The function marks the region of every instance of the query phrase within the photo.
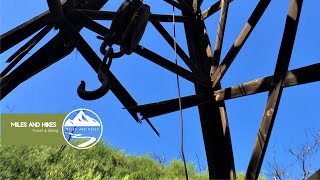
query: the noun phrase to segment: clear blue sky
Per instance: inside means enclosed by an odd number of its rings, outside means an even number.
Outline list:
[[[15,107],[14,113],[67,113],[77,108],[84,107],[95,111],[100,117],[104,124],[104,139],[130,154],[144,154],[151,152],[165,155],[167,161],[175,158],[179,159],[179,126],[179,116],[177,112],[150,119],[161,134],[161,139],[156,136],[145,122],[141,125],[137,124],[111,92],[99,100],[93,101],[84,101],[77,96],[76,90],[81,80],[86,80],[89,89],[93,89],[99,86],[96,74],[76,50],[67,57],[23,83],[5,98],[1,102],[1,113],[9,112],[7,106]],[[273,0],[270,5],[222,81],[223,88],[273,74],[282,36],[289,0]],[[272,136],[269,144],[275,147],[279,161],[286,164],[294,160],[286,151],[289,145],[296,145],[305,141],[305,130],[313,128],[320,130],[319,116],[320,82],[284,89]],[[111,69],[139,104],[149,103],[178,97],[175,75],[162,68],[135,54],[114,60]],[[257,131],[259,127],[267,98],[267,92],[256,95],[232,100],[226,102],[234,151],[236,169],[239,173],[246,170],[251,154]],[[289,69],[301,67],[319,62],[320,52],[320,24],[316,20],[320,15],[319,9],[320,1],[312,0],[305,0],[303,6],[297,35]],[[2,0],[0,8],[1,15],[0,32],[2,34],[48,9],[45,0],[37,1]],[[206,166],[205,154],[197,108],[191,108],[183,111],[185,123],[185,150],[187,160],[197,162],[195,153],[199,156],[201,165]],[[245,1],[235,0],[230,6],[222,54],[223,58],[238,35],[259,0]],[[140,44],[173,61],[174,53],[172,49],[158,33],[150,23]],[[172,7],[161,0],[145,0],[144,2],[150,4],[152,13],[171,14]],[[217,13],[206,20],[207,29],[212,43],[214,45],[219,13]],[[96,34],[84,29],[80,32],[98,54],[101,41],[95,38]],[[182,24],[177,24],[177,41],[187,53],[187,48]],[[192,84],[181,78],[182,95],[194,95],[194,88]],[[5,60],[23,44],[23,42],[1,55],[1,71],[5,66]],[[117,0],[111,0],[102,10],[116,10],[121,2]],[[272,158],[272,148],[270,145],[262,168],[263,172],[269,170],[266,162]],[[52,30],[31,53],[35,51],[59,31]],[[202,7],[203,11],[216,1],[205,0]],[[173,29],[171,23],[162,23],[172,35]],[[291,174],[297,176],[299,165],[295,164]],[[314,163],[315,168],[319,168],[320,161],[319,155]],[[99,21],[108,28],[111,22]],[[179,65],[185,66],[179,58]]]

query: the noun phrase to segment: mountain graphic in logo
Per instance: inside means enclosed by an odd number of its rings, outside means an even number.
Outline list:
[[[62,130],[63,136],[66,142],[71,146],[77,149],[87,149],[92,147],[96,144],[98,143],[101,138],[103,131],[103,124],[99,116],[94,112],[88,109],[82,108],[71,111],[65,118],[62,125]]]
[[[100,126],[100,123],[96,120],[93,118],[92,118],[84,113],[83,110],[80,110],[78,114],[71,120],[71,119],[66,120],[64,126],[68,127],[83,126]]]

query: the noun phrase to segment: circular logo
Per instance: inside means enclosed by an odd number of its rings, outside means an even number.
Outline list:
[[[103,129],[102,122],[99,117],[96,113],[88,109],[81,108],[72,111],[66,116],[62,125],[62,130],[64,138],[69,145],[77,149],[87,149],[92,147],[99,142],[100,139],[102,135]]]

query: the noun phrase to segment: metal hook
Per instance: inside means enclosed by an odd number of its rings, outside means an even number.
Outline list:
[[[106,52],[103,60],[99,67],[98,73],[98,77],[99,81],[103,84],[97,89],[92,91],[89,91],[85,90],[86,84],[84,81],[81,81],[81,83],[78,87],[77,92],[80,98],[84,99],[85,100],[95,100],[100,98],[104,96],[110,89],[111,85],[110,80],[108,76],[108,74],[112,61],[112,56],[113,50],[114,49],[110,48]],[[109,59],[108,63],[106,64],[107,59]]]

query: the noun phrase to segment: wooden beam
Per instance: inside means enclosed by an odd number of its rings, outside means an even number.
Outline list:
[[[213,95],[207,94],[200,94],[182,97],[181,99],[182,103],[182,109],[184,109],[200,105],[208,102],[212,100],[213,96],[217,102],[219,102],[236,98],[264,92],[268,91],[272,85],[273,81],[273,76],[269,76],[267,77],[261,78],[227,88],[214,91]],[[283,88],[315,82],[320,81],[320,63],[292,70],[287,72],[282,86]],[[165,114],[179,110],[179,98],[175,98],[169,100],[153,103],[136,106],[130,108],[145,115],[145,117],[149,118]]]
[[[205,147],[208,165],[209,177],[211,179],[235,179],[235,172],[232,148],[229,129],[227,122],[227,117],[224,102],[218,103],[211,101],[209,103],[205,103],[198,106],[202,131]],[[210,43],[204,22],[200,20],[192,23],[188,22],[184,23],[190,58],[199,70],[200,69],[210,80],[210,69],[213,56]],[[211,90],[209,91],[202,88],[195,84],[196,94],[208,94]],[[189,12],[183,12],[183,15],[187,15]],[[198,8],[195,13],[200,12]],[[193,15],[197,17],[197,14]]]
[[[164,101],[153,103],[142,105],[129,107],[129,109],[133,110],[137,112],[140,112],[143,117],[150,118],[157,116],[162,115],[169,113],[174,112],[179,110],[179,98],[174,98],[176,99],[172,99]],[[181,101],[182,109],[184,109],[200,105],[201,104],[207,103],[213,100],[215,98],[209,94],[197,94],[199,95],[195,95],[183,97],[182,96]]]
[[[51,18],[50,13],[51,12],[47,11],[43,13],[20,25],[13,29],[5,33],[0,36],[0,53],[2,53],[14,46],[20,42],[27,38],[41,29],[48,23]]]
[[[314,174],[307,178],[307,180],[319,180],[320,178],[320,169],[318,169]]]
[[[34,75],[53,64],[72,52],[75,46],[65,45],[69,43],[63,39],[64,38],[59,34],[53,38],[46,44],[33,54],[25,61],[16,68],[9,74],[1,78],[0,83],[1,88],[0,89],[1,93],[0,94],[0,99],[3,99],[5,97],[14,89],[19,85]]]
[[[203,88],[209,88],[211,87],[207,85],[209,84],[201,78],[202,77],[197,76],[191,72],[181,67],[159,55],[139,45],[135,51],[137,54],[166,69],[174,73],[176,73],[180,76],[202,87]]]
[[[177,0],[182,7],[184,8],[183,11],[191,11],[192,10],[192,6],[189,4],[184,0]]]
[[[17,44],[30,36],[41,29],[46,25],[50,25],[54,20],[54,16],[49,12],[51,11],[45,11],[45,12],[20,25],[13,29],[5,33],[0,36],[0,54],[4,52]],[[91,8],[101,4],[105,4],[108,0],[99,0],[95,1],[76,1],[75,6],[75,8],[82,9],[98,10],[95,8]],[[63,8],[69,6],[69,1],[64,1],[63,0],[62,5]]]
[[[15,69],[9,74],[5,76],[0,78],[0,100],[7,96],[9,93],[22,83],[31,77],[35,75],[51,65],[55,63],[72,52],[75,47],[65,40],[60,33],[47,43],[32,55],[25,61]],[[76,5],[76,8],[99,9],[108,1],[106,0],[89,0],[82,3],[78,2]],[[80,26],[76,26],[77,31],[79,31],[83,28]],[[29,23],[28,27],[31,26]]]
[[[201,20],[205,20],[206,19],[212,15],[214,14],[221,9],[221,1],[219,1],[217,2],[205,10],[201,13]],[[234,0],[227,0],[228,2],[229,3],[230,3]]]
[[[198,84],[203,87],[207,88],[209,87],[207,83],[200,77],[185,69],[175,64],[159,55],[139,45],[135,51],[135,53],[157,64],[170,71],[174,73],[177,73],[182,77],[196,84]],[[101,35],[106,35],[109,31],[109,29],[89,19],[77,12],[76,14],[79,16],[74,15],[72,19],[87,28]]]
[[[47,0],[47,2],[51,16],[55,19],[57,20],[54,20],[58,23],[60,20],[60,23],[64,15],[63,14],[63,10],[60,0]]]
[[[221,2],[220,0],[220,5],[221,9],[220,13],[220,17],[217,30],[216,41],[211,67],[210,73],[211,79],[212,81],[213,79],[212,75],[214,74],[219,64],[221,55],[222,47],[224,36],[225,28],[227,19],[228,9],[229,4],[227,1],[229,0],[222,0]]]
[[[271,87],[274,80],[273,76],[269,76],[262,78],[258,79],[241,84],[227,88],[215,91],[214,94],[216,101],[218,101],[227,100],[250,95],[263,92],[269,91]],[[287,72],[284,79],[282,86],[284,88],[299,85],[315,82],[320,81],[320,63],[317,63],[312,65],[292,70]]]
[[[173,16],[171,15],[154,14],[150,14],[149,19],[149,21],[166,22],[173,22]],[[194,19],[188,16],[181,16],[175,15],[175,22],[187,22],[194,21]]]
[[[75,11],[80,12],[89,17],[90,19],[95,20],[113,20],[116,15],[116,12],[105,11],[91,10],[76,9]],[[173,20],[172,15],[158,14],[150,14],[149,17],[149,21],[164,22],[173,22]],[[194,20],[190,17],[186,16],[177,16],[179,15],[175,16],[175,22],[185,22],[192,21]]]
[[[98,73],[99,65],[100,65],[102,61],[101,60],[88,44],[77,31],[75,31],[69,24],[68,26],[61,29],[64,36],[66,38],[73,43],[81,54],[86,60],[91,67]],[[112,84],[111,89],[112,91],[125,107],[137,105],[137,104],[131,96],[125,89],[111,72],[109,72],[108,75],[110,79]],[[141,122],[139,118],[135,112],[129,110],[129,112],[134,118],[137,122]]]
[[[22,58],[41,40],[45,35],[47,35],[53,27],[54,26],[47,26],[44,28],[27,42],[27,43],[20,48],[11,56],[10,56],[6,62],[12,62],[1,72],[0,77],[1,77],[7,74],[15,65],[19,63]]]
[[[106,11],[93,10],[81,9],[76,9],[73,11],[79,12],[89,17],[90,19],[95,20],[113,20],[116,15],[116,12]]]
[[[246,175],[246,179],[257,179],[259,175],[261,166],[263,161],[264,157],[268,144],[277,112],[283,88],[282,88],[284,81],[286,72],[288,68],[295,39],[301,10],[302,6],[303,0],[291,0],[287,17],[283,36],[280,48],[276,66],[274,74],[273,83],[268,98],[266,106],[262,120],[255,143],[251,158],[248,167]]]
[[[191,61],[187,54],[185,53],[179,45],[179,44],[176,43],[177,53],[180,57],[193,73],[205,79],[207,77],[199,71],[194,65]],[[172,48],[174,49],[174,40],[162,25],[158,22],[152,22],[153,25],[157,30],[163,37]]]
[[[271,0],[260,0],[258,4],[251,15],[238,37],[230,49],[220,65],[213,75],[211,76],[213,80],[213,87],[217,87],[216,86],[220,81],[223,77],[226,72],[243,46],[247,39],[250,35],[253,30],[263,14],[267,8]]]
[[[62,32],[65,38],[72,42],[74,44],[81,54],[86,60],[91,67],[98,73],[100,64],[102,63],[102,61],[89,45],[77,31],[73,28],[72,29],[72,25],[65,22],[64,26],[61,29]],[[131,115],[138,123],[141,123],[141,119],[138,117],[137,112],[127,108],[135,105],[136,107],[137,103],[133,98],[121,84],[113,74],[109,70],[108,74],[108,78],[109,76],[112,85],[111,86],[111,90]],[[154,127],[149,120],[146,120],[151,127],[158,136],[160,136],[158,132]]]
[[[81,25],[82,26],[102,36],[106,36],[109,32],[110,30],[102,25],[92,20],[84,13],[80,11],[73,11],[68,19],[72,21],[72,23]]]

